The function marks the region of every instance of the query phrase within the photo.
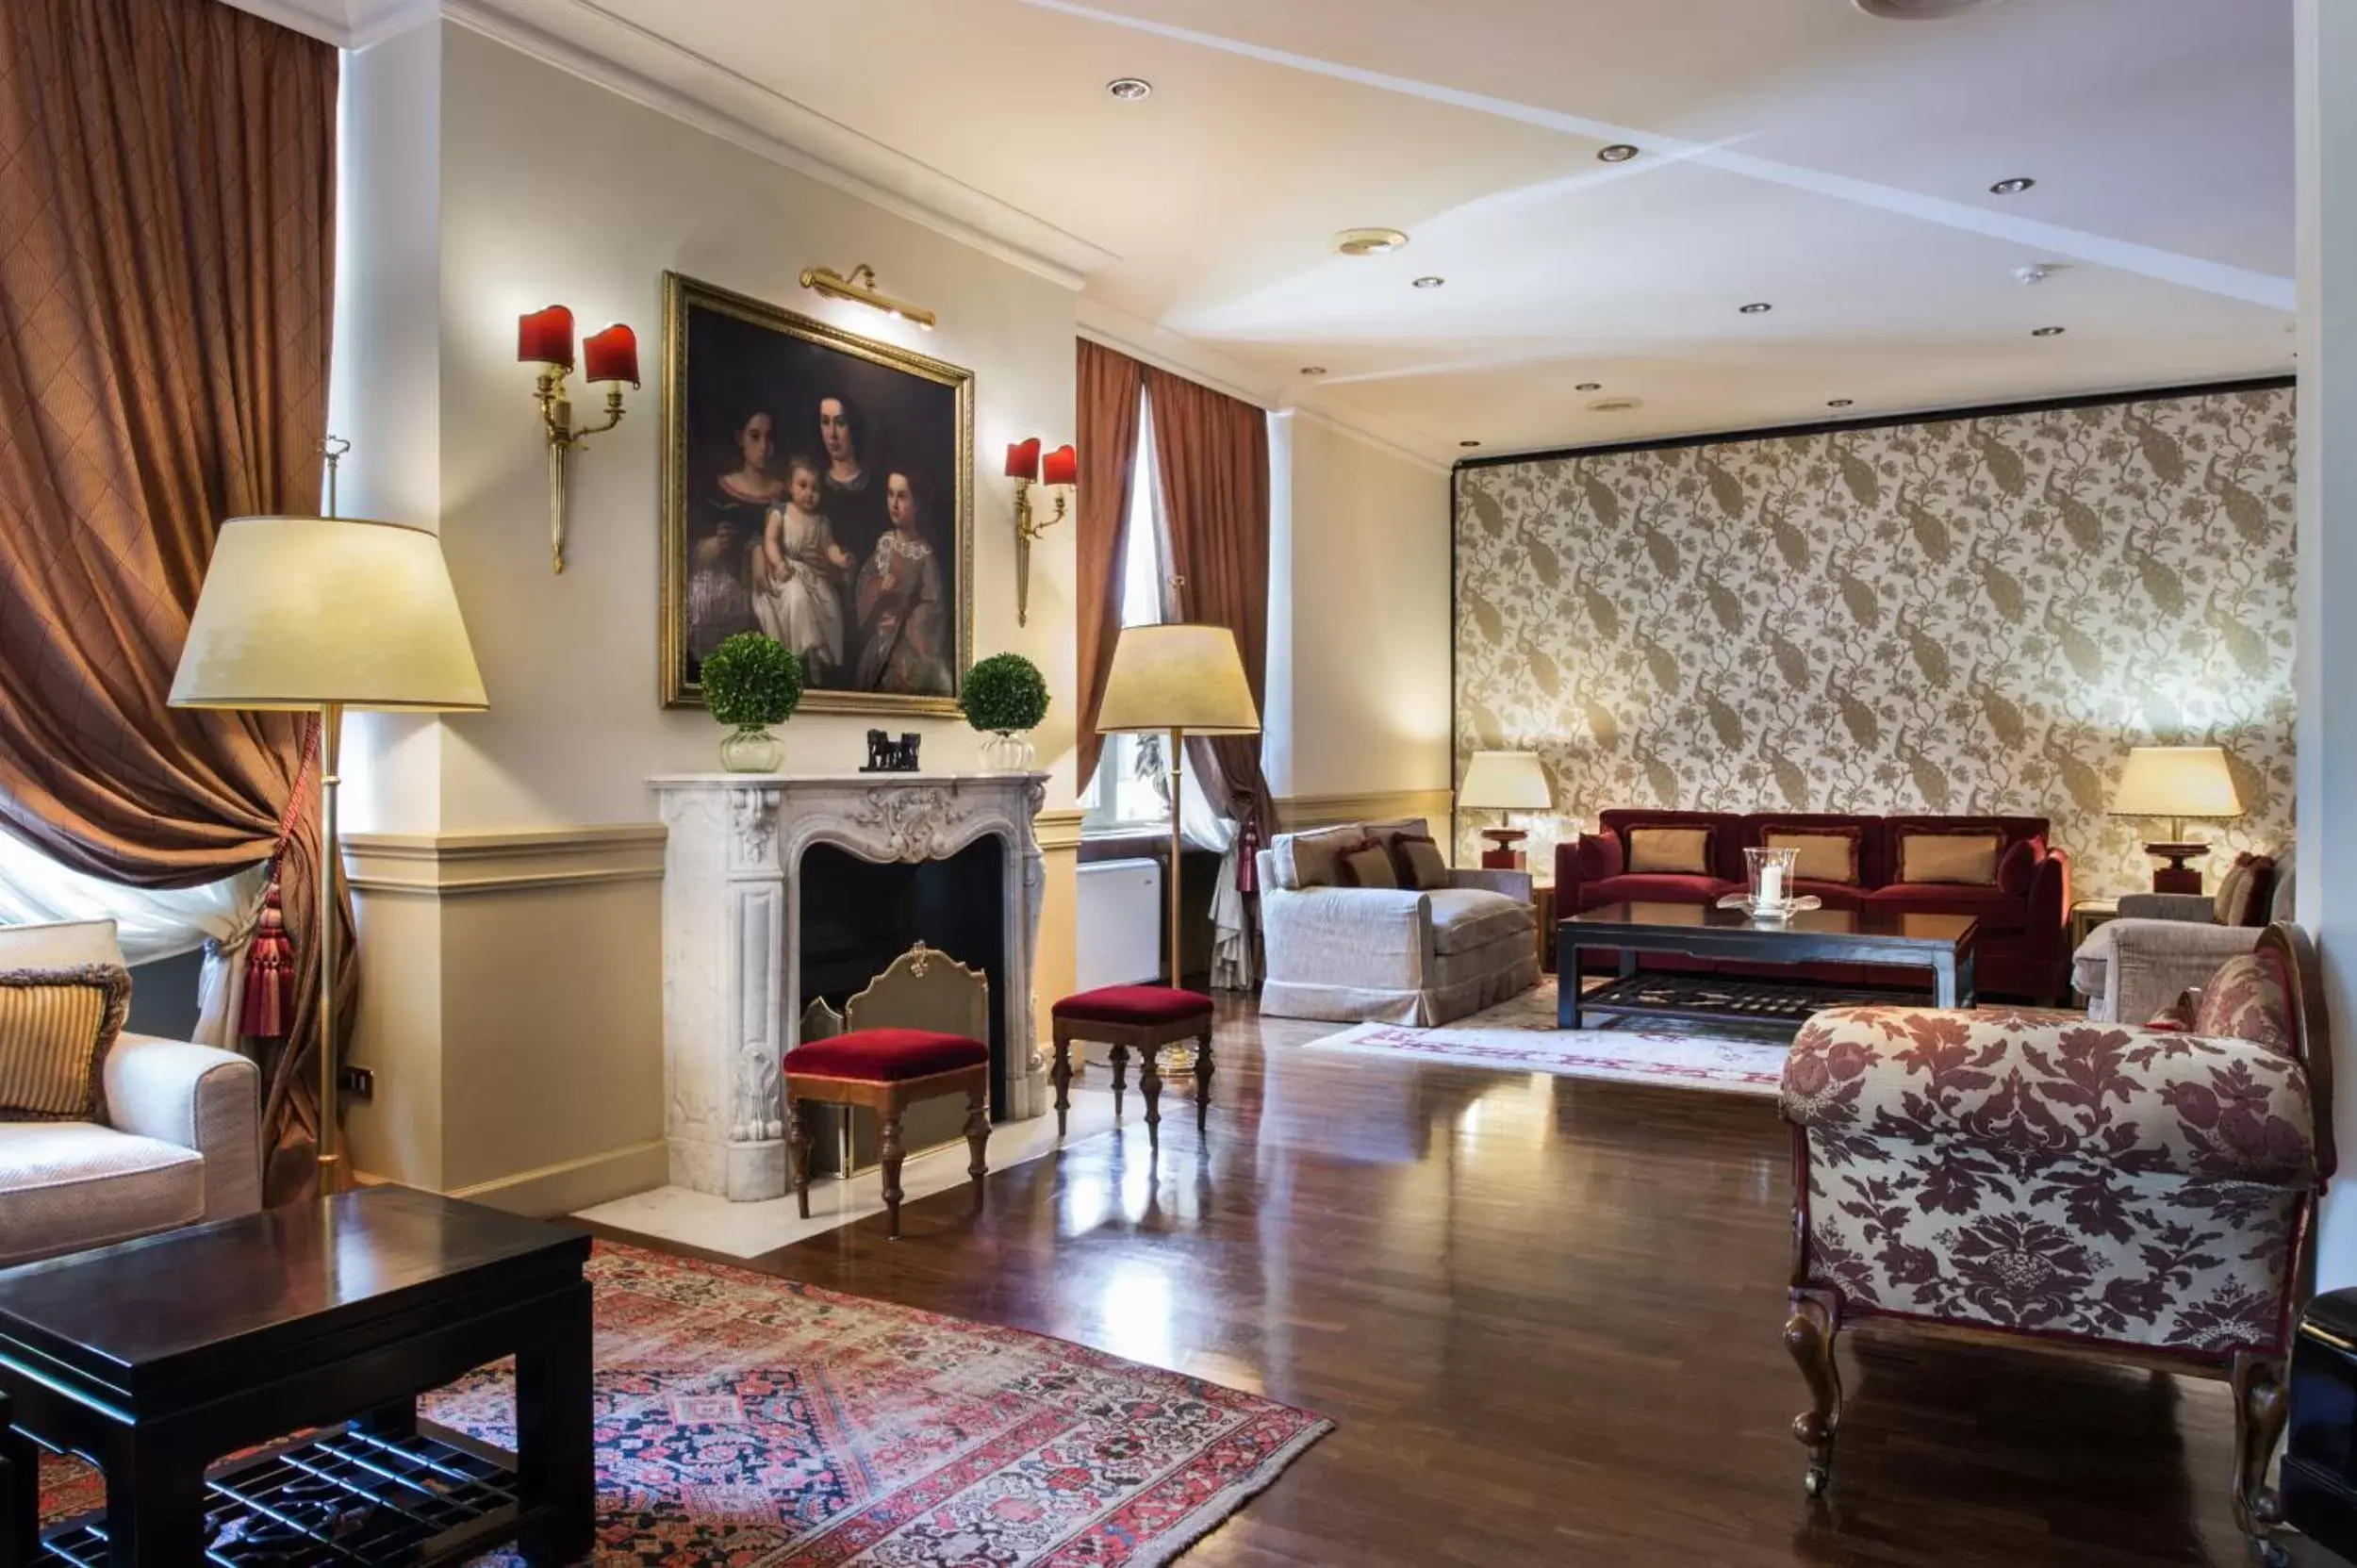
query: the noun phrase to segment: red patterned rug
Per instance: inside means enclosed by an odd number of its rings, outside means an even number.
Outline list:
[[[595,1296],[600,1561],[772,1568],[1142,1568],[1168,1562],[1264,1487],[1332,1425],[1307,1412],[1212,1383],[1121,1360],[1075,1344],[841,1295],[719,1265],[601,1244],[588,1267]],[[511,1380],[505,1365],[483,1370],[420,1400],[427,1418],[503,1446],[512,1444]],[[58,1460],[41,1471],[44,1523],[103,1505],[94,1472]]]

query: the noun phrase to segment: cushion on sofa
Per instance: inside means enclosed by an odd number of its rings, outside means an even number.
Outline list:
[[[1361,840],[1358,846],[1345,849],[1336,855],[1337,884],[1343,887],[1396,889],[1400,884],[1389,848],[1379,840],[1371,837]]]
[[[1580,891],[1583,907],[1588,908],[1617,902],[1707,903],[1730,892],[1741,892],[1743,885],[1712,876],[1630,872],[1593,883],[1583,882]]]
[[[2221,926],[2241,927],[2265,923],[2255,916],[2266,907],[2266,894],[2275,867],[2272,859],[2241,851],[2220,878],[2213,900],[2214,922]]]
[[[1662,827],[1635,827],[1627,833],[1627,870],[1633,874],[1709,875],[1713,830],[1706,828]]]
[[[1939,913],[1973,916],[1980,923],[1981,937],[2019,933],[2028,927],[2028,900],[2007,895],[1996,887],[1937,883],[1927,884],[1902,883],[1871,891],[1865,897],[1865,907],[1905,913]]]
[[[2278,958],[2267,952],[2255,952],[2229,959],[2202,987],[2190,1030],[2198,1035],[2250,1041],[2285,1058],[2296,1055],[2288,990]]]
[[[1336,856],[1344,849],[1356,846],[1368,835],[1357,823],[1277,835],[1272,845],[1279,887],[1290,889],[1337,885]]]
[[[148,1234],[202,1219],[205,1207],[204,1158],[195,1150],[81,1121],[0,1122],[0,1265]]]
[[[1444,855],[1435,841],[1427,834],[1402,834],[1394,838],[1391,844],[1397,886],[1425,891],[1448,888],[1451,884],[1450,868]]]
[[[1575,859],[1579,879],[1583,885],[1623,875],[1626,869],[1623,846],[1617,835],[1609,834],[1582,834],[1577,840]]]
[[[1529,904],[1491,890],[1475,888],[1448,888],[1428,893],[1435,954],[1443,956],[1466,952],[1506,937],[1518,935],[1535,943],[1535,916]]]
[[[1797,880],[1854,885],[1860,879],[1861,832],[1856,828],[1805,828],[1771,825],[1762,829],[1761,844],[1764,849],[1795,849],[1794,875]]]
[[[0,1119],[104,1120],[103,1065],[125,1020],[131,986],[127,971],[120,963],[96,963],[0,970]]]
[[[1998,865],[2006,844],[2001,834],[1967,830],[1954,832],[1911,832],[1899,835],[1897,883],[1997,887]]]

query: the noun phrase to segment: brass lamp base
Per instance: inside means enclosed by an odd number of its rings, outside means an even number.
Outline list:
[[[2210,852],[2210,845],[2194,842],[2156,842],[2144,845],[2145,852],[2168,862],[2167,866],[2155,867],[2152,874],[2152,888],[2155,893],[2184,893],[2199,894],[2203,891],[2203,875],[2200,867],[2187,867],[2186,862],[2198,859]]]

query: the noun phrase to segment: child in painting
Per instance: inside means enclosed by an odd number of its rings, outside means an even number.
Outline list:
[[[828,518],[820,510],[821,472],[814,459],[799,454],[789,460],[785,503],[768,509],[763,541],[754,554],[756,579],[754,612],[763,631],[800,655],[813,685],[839,672],[845,661],[844,581],[853,562],[833,539]]]
[[[920,534],[921,498],[910,473],[890,471],[885,487],[890,530],[882,535],[861,572],[857,594],[863,643],[855,682],[858,689],[914,695],[950,695],[954,689],[948,660],[948,625],[943,581],[935,550]]]

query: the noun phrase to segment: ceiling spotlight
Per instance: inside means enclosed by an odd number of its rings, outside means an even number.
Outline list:
[[[1743,314],[1763,314],[1772,310],[1772,304],[1766,302],[1752,302],[1739,306],[1739,312]]]
[[[1625,162],[1639,156],[1640,149],[1634,145],[1625,143],[1613,143],[1601,148],[1596,155],[1599,160],[1610,163]]]
[[[2011,177],[1995,182],[1988,189],[1991,194],[2010,195],[2023,192],[2033,188],[2037,182],[2032,177]]]
[[[1477,448],[1481,445],[1481,441],[1471,439],[1459,441],[1459,447],[1469,449]]]
[[[1393,228],[1363,227],[1343,230],[1333,236],[1333,246],[1338,253],[1350,256],[1363,256],[1383,255],[1404,247],[1409,238],[1403,232]]]
[[[1114,78],[1107,84],[1106,91],[1117,99],[1129,102],[1141,101],[1150,95],[1152,88],[1149,82],[1142,78],[1131,76]]]
[[[1299,373],[1304,376],[1322,376],[1327,373],[1327,368],[1321,365],[1301,366]]]
[[[2066,329],[2059,325],[2047,325],[2033,330],[2032,336],[2041,338],[2049,338],[2062,335]]]
[[[1833,408],[1846,408],[1854,405],[1854,400],[1847,398],[1838,398],[1827,401],[1826,406]]]
[[[1602,384],[1591,381],[1575,384],[1575,390],[1585,392],[1598,391],[1602,389]]]
[[[1444,285],[1446,279],[1438,275],[1425,275],[1412,280],[1412,287],[1421,289],[1436,289]]]

